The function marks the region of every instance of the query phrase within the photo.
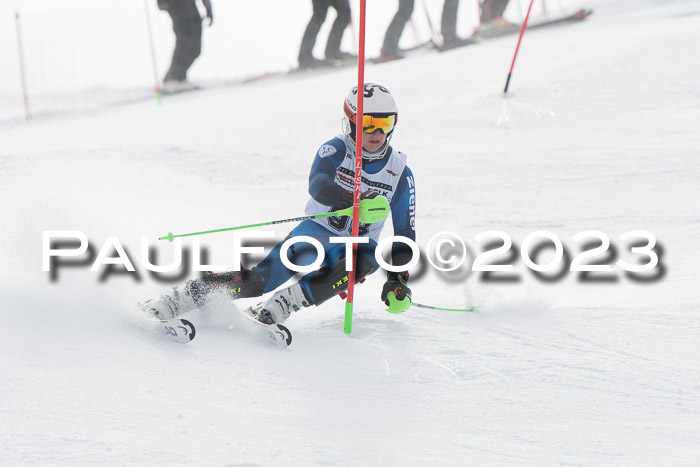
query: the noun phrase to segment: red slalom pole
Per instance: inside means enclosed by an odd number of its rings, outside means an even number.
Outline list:
[[[148,34],[153,75],[154,75],[155,91],[158,104],[161,102],[162,92],[160,81],[158,75],[154,43],[150,16],[149,7],[147,0],[144,0],[145,14]]]
[[[521,42],[523,36],[526,29],[531,10],[534,2],[534,0],[531,0],[528,9],[526,16],[520,31],[519,37],[510,69],[508,75],[504,90],[504,94],[507,94],[515,63]]]
[[[24,56],[24,52],[22,44],[22,37],[20,27],[20,16],[18,11],[15,11],[15,23],[18,51],[20,71],[20,75],[22,87],[23,99],[25,114],[25,119],[29,121],[32,117],[29,105],[26,77]]]
[[[436,44],[442,44],[441,38],[437,34],[432,22],[430,14],[424,1],[421,1],[423,8],[431,34],[431,40]]]
[[[358,59],[357,109],[355,121],[356,125],[356,133],[354,181],[354,194],[352,224],[352,237],[358,237],[359,225],[362,171],[363,123],[364,79],[365,44],[365,30],[366,0],[360,0],[359,36]],[[352,329],[352,318],[355,280],[356,276],[355,265],[357,254],[357,243],[353,243],[352,248],[353,261],[352,268],[349,273],[349,280],[345,310],[344,329],[344,334],[350,334]]]

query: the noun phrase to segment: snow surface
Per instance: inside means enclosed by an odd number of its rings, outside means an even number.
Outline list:
[[[0,342],[0,465],[274,465],[611,465],[697,465],[700,454],[699,188],[700,57],[693,48],[700,40],[700,8],[695,1],[591,1],[595,14],[583,24],[527,33],[507,100],[500,94],[516,41],[512,36],[441,54],[434,53],[367,68],[367,78],[385,83],[395,95],[402,115],[392,144],[406,152],[418,186],[418,242],[424,250],[432,235],[445,230],[457,233],[477,252],[476,234],[492,229],[506,231],[518,246],[534,230],[552,231],[576,254],[573,234],[593,228],[609,235],[621,258],[634,261],[620,235],[639,228],[654,233],[660,244],[662,272],[655,280],[637,281],[615,267],[611,281],[581,281],[573,271],[549,282],[537,278],[516,258],[515,282],[488,282],[476,273],[440,275],[431,268],[411,283],[416,302],[442,306],[477,305],[471,314],[412,309],[400,316],[388,315],[378,298],[384,276],[377,273],[357,289],[353,337],[342,334],[343,305],[339,298],[297,313],[287,321],[295,339],[285,351],[247,337],[233,302],[188,316],[198,327],[197,339],[185,346],[144,333],[135,305],[180,282],[159,282],[143,269],[140,238],[300,216],[307,197],[307,173],[317,147],[339,131],[342,99],[357,77],[353,69],[278,78],[124,106],[0,126],[0,292],[4,335]],[[80,230],[97,253],[110,235],[119,238],[140,274],[89,272],[90,263],[59,269],[54,282],[41,268],[42,234],[46,230]],[[200,238],[211,263],[230,263],[232,235],[218,234]],[[164,261],[172,254],[168,244],[157,247]],[[280,240],[291,227],[274,228]]]

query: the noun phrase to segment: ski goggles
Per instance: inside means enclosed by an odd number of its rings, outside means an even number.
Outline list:
[[[365,114],[363,117],[363,131],[366,133],[372,133],[377,130],[382,130],[386,134],[392,131],[397,121],[397,114],[383,114],[383,116]],[[348,106],[346,101],[344,108],[345,115],[353,126],[353,132],[355,131],[354,126],[356,123],[356,115]]]
[[[382,130],[383,134],[387,134],[393,130],[396,122],[396,114],[392,114],[384,117],[380,117],[372,115],[363,115],[363,132],[368,133],[372,133],[378,130]]]

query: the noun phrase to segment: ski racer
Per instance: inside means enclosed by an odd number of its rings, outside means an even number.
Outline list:
[[[390,146],[398,115],[396,104],[388,89],[377,83],[366,83],[364,89],[362,203],[372,203],[373,199],[382,196],[389,202],[395,235],[415,240],[415,183],[405,155]],[[264,324],[281,324],[292,312],[311,305],[318,305],[347,289],[349,278],[345,260],[346,244],[329,242],[331,237],[351,236],[352,219],[343,215],[302,221],[287,237],[308,236],[315,238],[324,246],[325,258],[319,270],[307,274],[294,284],[278,290],[266,301],[248,311]],[[281,262],[280,254],[282,241],[258,265],[250,269],[209,275],[186,284],[142,305],[144,310],[160,319],[170,319],[192,309],[204,307],[208,296],[214,292],[225,293],[233,299],[255,297],[274,291],[296,274]],[[311,168],[309,183],[310,198],[306,207],[307,215],[327,213],[353,205],[357,93],[355,86],[346,97],[343,108],[343,133],[324,143],[317,152]],[[369,243],[358,244],[355,262],[356,282],[376,271],[375,247],[386,219],[379,222],[359,225],[359,236],[369,237]],[[381,293],[381,300],[390,305],[388,294],[392,291],[398,301],[410,303],[411,292],[407,285],[408,272],[389,272]],[[294,265],[310,265],[318,256],[314,245],[300,241],[287,250],[287,257]],[[396,266],[407,265],[413,255],[408,245],[396,242],[392,247],[392,263]]]

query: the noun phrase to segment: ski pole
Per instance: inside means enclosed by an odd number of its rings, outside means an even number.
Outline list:
[[[444,311],[467,312],[472,312],[476,309],[474,307],[458,309],[454,308],[447,308],[425,305],[410,301],[411,300],[407,297],[401,300],[398,300],[393,292],[388,292],[387,299],[389,302],[388,312],[394,314],[399,314],[405,312],[412,306],[428,309]]]
[[[461,309],[449,308],[437,307],[411,302],[411,306],[427,309],[446,311],[465,312],[471,312],[475,311],[475,307],[473,306],[472,306],[468,308]]]
[[[170,232],[165,236],[157,238],[160,240],[167,240],[173,243],[174,238],[208,234],[213,233],[279,224],[283,223],[296,222],[329,217],[340,216],[344,216],[353,217],[355,207],[351,206],[347,208],[331,212],[293,218],[225,228],[176,235]],[[390,211],[390,205],[388,201],[384,196],[378,195],[378,196],[361,200],[359,211],[359,222],[369,224],[379,222],[385,219],[388,215]]]
[[[534,0],[531,0],[529,5],[525,19],[521,27],[519,37],[514,55],[508,75],[506,83],[504,90],[504,94],[507,94],[508,89],[517,55],[518,53],[522,38],[526,29],[531,10],[534,2]]]
[[[157,238],[160,240],[168,240],[169,242],[173,242],[174,238],[208,234],[213,233],[250,228],[293,222],[302,221],[335,216],[352,216],[352,206],[345,209],[340,210],[327,213],[305,216],[287,219],[270,221],[266,222],[233,227],[197,232],[181,234],[174,234],[170,232],[165,236]]]

